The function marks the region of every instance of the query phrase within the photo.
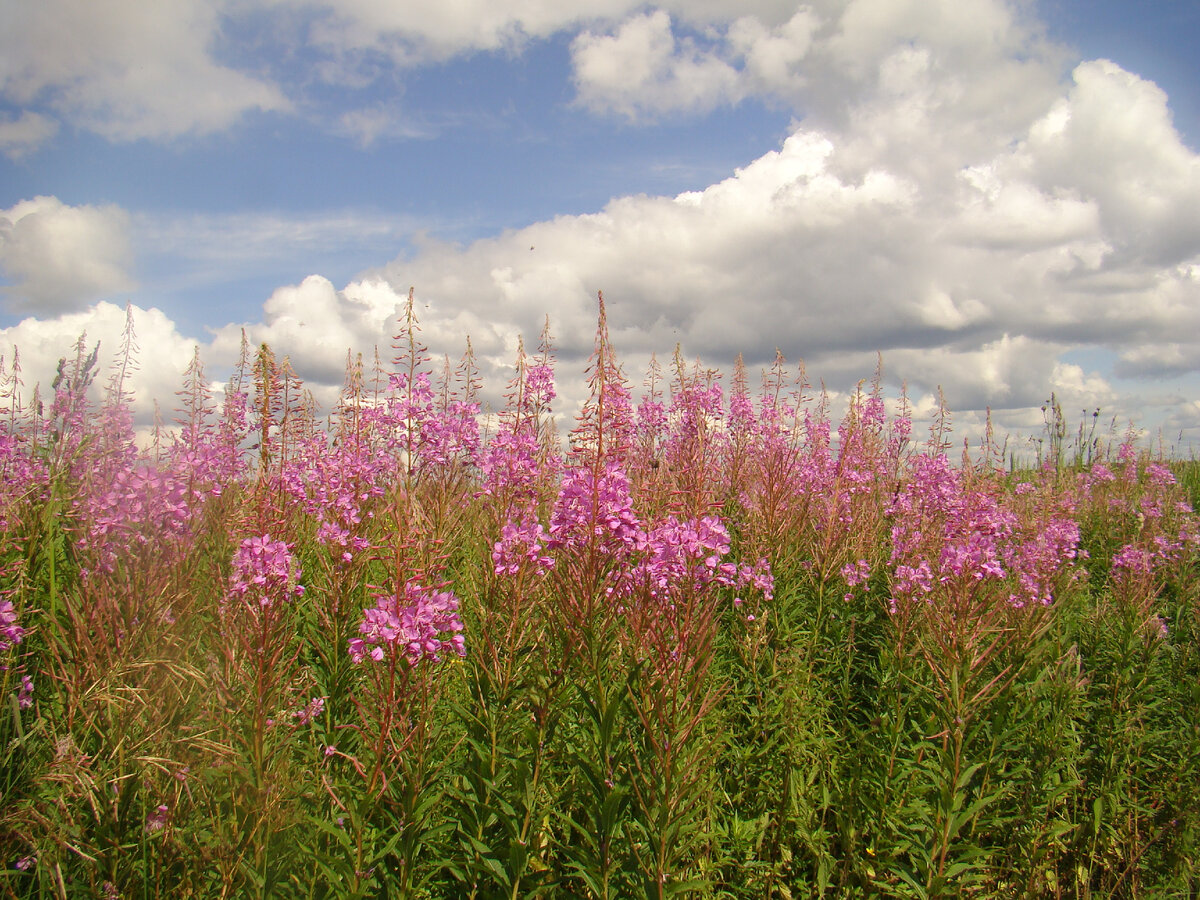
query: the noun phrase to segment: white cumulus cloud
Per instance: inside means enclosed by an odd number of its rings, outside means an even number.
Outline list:
[[[114,304],[102,301],[84,310],[46,318],[28,318],[11,327],[0,330],[0,354],[10,372],[18,353],[22,375],[21,401],[28,404],[36,386],[43,400],[48,401],[52,381],[59,359],[73,358],[73,347],[82,337],[87,352],[98,345],[99,351],[92,401],[99,402],[120,350],[126,322],[126,310]],[[131,394],[137,420],[145,428],[154,422],[156,400],[164,421],[170,424],[175,401],[174,392],[182,385],[183,375],[198,344],[182,336],[168,317],[160,309],[132,307],[136,346],[126,388]]]
[[[221,6],[202,0],[166,0],[154,3],[125,2],[101,3],[90,0],[0,0],[0,17],[6,24],[0,31],[0,96],[24,106],[44,105],[66,119],[115,140],[155,139],[225,129],[247,110],[284,110],[290,105],[278,87],[268,81],[219,63],[210,51],[221,30]]]
[[[56,134],[59,126],[56,120],[39,113],[24,110],[16,118],[0,117],[0,151],[14,160],[20,159],[40,147]]]
[[[11,283],[3,289],[10,307],[19,310],[37,310],[40,314],[77,310],[94,300],[127,290],[132,287],[128,213],[116,206],[68,206],[55,197],[39,196],[0,211],[0,266]]]
[[[614,35],[583,32],[572,43],[572,54],[580,103],[595,109],[615,112],[635,119],[640,112],[706,112],[721,104],[739,99],[739,74],[734,68],[687,39],[679,42],[673,34],[669,15],[662,9],[628,19]]]

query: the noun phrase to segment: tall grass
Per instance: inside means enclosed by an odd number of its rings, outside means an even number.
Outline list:
[[[739,360],[726,391],[721,374],[674,358],[666,373],[655,361],[637,398],[610,342],[602,300],[586,404],[563,449],[554,427],[554,343],[547,327],[535,356],[520,348],[497,430],[481,438],[475,359],[432,364],[409,299],[387,364],[349,357],[343,398],[324,423],[289,366],[267,347],[246,348],[223,396],[213,396],[198,357],[182,376],[176,438],[137,450],[125,382],[137,352],[131,323],[97,408],[90,405],[98,357],[82,340],[60,366],[50,403],[23,399],[18,365],[4,372],[0,455],[0,893],[15,897],[724,897],[1185,897],[1200,889],[1200,605],[1197,601],[1197,468],[1103,440],[1086,416],[1074,443],[1053,397],[1039,464],[1021,470],[989,439],[950,464],[950,414],[943,409],[926,441],[913,436],[903,396],[888,416],[879,373],[859,386],[841,422],[831,422],[829,400],[780,357],[755,389]]]

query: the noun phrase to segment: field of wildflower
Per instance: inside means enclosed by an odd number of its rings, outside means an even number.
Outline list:
[[[677,358],[633,390],[613,351],[602,304],[584,408],[565,435],[554,425],[555,363],[548,330],[534,354],[519,350],[502,412],[481,416],[480,379],[469,345],[459,365],[432,365],[409,300],[386,364],[351,358],[338,407],[321,415],[297,378],[266,346],[249,349],[219,396],[197,358],[182,376],[175,432],[138,448],[126,382],[136,356],[132,330],[107,374],[83,339],[61,364],[52,395],[24,397],[17,359],[0,373],[0,895],[13,897],[784,898],[817,897],[1187,897],[1200,895],[1200,537],[1197,463],[1153,457],[1130,440],[1069,442],[1056,408],[1039,463],[1014,467],[988,435],[978,447],[952,446],[948,413],[914,436],[903,397],[885,403],[878,378],[864,382],[836,423],[828,400],[782,359],[752,384],[740,363],[728,378]],[[98,373],[103,401],[88,403]]]

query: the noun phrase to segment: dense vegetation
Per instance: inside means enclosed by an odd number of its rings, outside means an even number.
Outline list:
[[[1200,627],[1196,466],[1091,439],[1068,455],[1057,413],[1039,465],[1015,472],[989,440],[949,459],[949,416],[939,416],[927,440],[912,438],[903,397],[889,418],[877,379],[861,387],[835,431],[827,401],[780,361],[752,391],[740,364],[723,390],[719,374],[675,360],[666,376],[654,365],[636,402],[611,350],[602,307],[585,406],[565,445],[553,426],[554,362],[548,333],[535,356],[519,352],[504,411],[482,430],[473,357],[434,376],[409,304],[388,366],[350,361],[340,404],[323,424],[293,373],[264,346],[249,353],[217,398],[197,358],[185,374],[176,435],[138,450],[125,385],[136,354],[131,329],[97,406],[87,403],[97,361],[83,340],[61,366],[52,398],[23,401],[18,365],[3,372],[5,426],[0,436],[0,892],[13,897],[422,897],[1195,896],[1200,890]]]

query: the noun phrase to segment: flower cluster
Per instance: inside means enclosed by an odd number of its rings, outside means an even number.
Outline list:
[[[252,606],[267,608],[303,595],[304,587],[299,583],[300,569],[294,562],[289,545],[282,541],[274,541],[266,535],[244,539],[233,557],[233,574],[227,597],[240,598]]]
[[[525,565],[530,565],[538,574],[543,574],[554,566],[554,558],[542,553],[547,537],[544,528],[538,521],[519,524],[515,523],[506,524],[501,531],[501,539],[494,544],[492,558],[496,574],[501,575],[517,575]]]
[[[281,478],[284,489],[301,504],[306,513],[318,522],[317,538],[321,543],[341,547],[343,559],[348,562],[353,558],[353,554],[368,549],[369,541],[361,535],[363,520],[372,516],[368,508],[371,500],[382,495],[387,466],[366,444],[339,444],[331,449],[323,436],[316,436],[305,444],[300,455],[284,467]]]
[[[1049,490],[1022,495],[1018,489],[1016,500],[1021,503],[1026,495],[1031,508],[1020,513],[1017,533],[1004,551],[1005,563],[1013,574],[1017,585],[1008,598],[1009,604],[1019,608],[1029,604],[1051,605],[1056,593],[1076,578],[1075,562],[1087,554],[1080,547],[1081,534],[1078,523],[1070,516],[1073,510],[1070,505],[1057,505]]]
[[[553,367],[548,364],[535,364],[527,367],[525,371],[525,381],[529,404],[536,410],[547,410],[556,397],[555,382]]]
[[[888,511],[892,518],[892,611],[902,599],[932,601],[937,590],[969,592],[986,583],[1010,585],[1005,595],[1010,606],[1051,605],[1058,584],[1073,577],[1072,567],[1078,556],[1079,530],[1066,509],[1053,509],[1054,496],[1039,494],[1035,485],[1021,485],[1010,500],[1002,500],[987,483],[968,487],[962,471],[953,468],[943,455],[925,455],[914,458],[911,476],[898,493]]]
[[[9,433],[0,433],[0,478],[5,486],[3,494],[0,498],[0,533],[9,530],[12,514],[26,497],[42,491],[48,481],[48,472],[43,461],[26,452],[23,436]]]
[[[193,514],[186,477],[171,469],[161,470],[149,464],[139,463],[121,467],[114,473],[98,474],[90,481],[97,489],[83,494],[77,501],[77,509],[83,521],[89,523],[86,532],[79,538],[79,546],[94,553],[97,567],[107,571],[122,553],[134,547],[186,534]]]
[[[534,501],[538,495],[539,468],[538,463],[538,443],[536,435],[529,431],[514,432],[510,430],[504,430],[491,441],[481,455],[480,464],[483,485],[481,493],[509,503],[518,508],[524,508]]]
[[[646,546],[646,535],[634,511],[628,477],[616,463],[609,463],[598,476],[591,468],[581,467],[573,468],[565,474],[551,518],[549,546],[554,549],[595,547],[601,553],[621,558]]]
[[[32,679],[28,674],[22,674],[20,683],[17,694],[18,709],[27,709],[32,706],[33,702],[34,687]]]
[[[163,830],[170,823],[170,808],[165,804],[159,804],[156,809],[147,816],[144,828],[146,834],[152,834]],[[113,896],[117,896],[114,892]]]
[[[385,402],[380,406],[366,411],[366,419],[371,426],[383,435],[389,451],[406,466],[415,469],[425,466],[445,466],[457,461],[473,462],[479,450],[478,404],[447,398],[439,403],[432,386],[429,372],[417,371],[410,377],[408,373],[393,374],[389,381],[389,391]]]
[[[637,407],[636,420],[636,431],[639,438],[644,444],[652,445],[660,439],[667,429],[668,417],[666,407],[662,401],[649,396],[642,398]]]
[[[426,421],[420,457],[429,465],[444,466],[459,462],[473,463],[479,451],[480,439],[477,417],[479,410],[478,404],[452,400],[445,409],[440,410]]]
[[[869,581],[872,570],[871,564],[866,560],[860,559],[852,563],[848,563],[843,566],[840,573],[845,581],[847,586],[851,590],[844,595],[844,599],[849,602],[853,597],[853,589]]]
[[[761,591],[768,600],[772,597],[773,580],[765,560],[754,566],[724,561],[731,549],[729,532],[717,516],[705,516],[695,520],[681,521],[672,516],[657,525],[649,532],[646,543],[647,554],[631,577],[636,581],[644,583],[652,597],[667,598],[673,590],[685,589],[699,591],[718,585],[730,587],[752,586]]]
[[[0,603],[0,653],[14,645],[22,642],[25,633],[23,628],[17,624],[17,615],[12,601],[4,598]]]
[[[309,703],[292,714],[298,725],[303,726],[311,724],[314,720],[320,716],[324,709],[325,703],[325,698],[321,697],[313,697]]]
[[[376,595],[376,606],[364,610],[363,622],[358,626],[361,637],[350,639],[349,652],[354,662],[361,663],[367,658],[381,662],[390,655],[402,654],[410,666],[416,666],[424,660],[439,662],[447,651],[465,657],[463,625],[458,613],[459,600],[453,592],[436,591],[410,582],[400,593]]]

